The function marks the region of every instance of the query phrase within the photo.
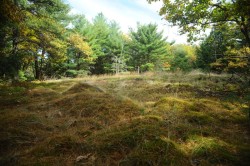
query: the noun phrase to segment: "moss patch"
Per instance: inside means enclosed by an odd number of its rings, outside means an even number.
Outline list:
[[[192,103],[186,100],[185,100],[178,98],[170,97],[166,97],[155,103],[155,105],[154,105],[157,109],[162,110],[169,111],[167,110],[180,111],[188,111],[192,105]]]
[[[133,150],[124,160],[120,162],[120,165],[183,165],[181,164],[189,165],[188,160],[184,153],[175,142],[169,139],[164,137],[159,137],[161,138],[156,138],[152,140],[143,140],[142,143]]]
[[[195,136],[193,136],[188,139],[187,144],[189,149],[187,150],[189,151],[191,156],[193,159],[197,159],[209,161],[210,164],[222,164],[233,163],[237,161],[236,158],[235,153],[234,155],[235,150],[233,147],[222,141],[215,138],[209,137]]]

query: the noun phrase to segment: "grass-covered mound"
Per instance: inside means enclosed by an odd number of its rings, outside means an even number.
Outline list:
[[[193,161],[196,160],[199,164],[204,165],[213,165],[220,164],[229,165],[233,165],[237,163],[237,158],[234,153],[235,151],[234,147],[218,139],[210,137],[196,136],[191,136],[186,142],[186,147],[188,151],[191,156]]]
[[[176,143],[167,137],[169,132],[165,127],[164,121],[159,118],[152,116],[141,116],[143,117],[136,118],[129,122],[123,122],[111,127],[111,128],[100,131],[94,134],[87,139],[87,142],[92,148],[96,153],[99,156],[97,161],[101,166],[101,163],[108,163],[116,165],[120,164],[121,165],[171,165],[175,164],[180,165],[183,163],[187,163],[187,157],[185,154]]]
[[[249,123],[246,113],[242,111],[242,104],[235,98],[229,96],[218,90],[217,82],[224,79],[219,77],[207,79],[203,74],[202,79],[196,76],[187,78],[183,76],[178,81],[176,75],[160,76],[149,75],[151,76],[107,77],[98,77],[61,81],[36,82],[11,85],[7,84],[1,84],[0,104],[0,165],[134,165],[218,165],[248,165],[250,152]]]

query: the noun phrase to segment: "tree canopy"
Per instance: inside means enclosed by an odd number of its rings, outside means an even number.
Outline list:
[[[160,14],[165,19],[174,25],[179,27],[181,33],[188,33],[189,38],[190,40],[195,39],[195,34],[200,34],[200,32],[212,27],[213,26],[218,26],[224,24],[236,24],[237,27],[241,32],[244,36],[244,39],[250,47],[250,33],[249,29],[250,23],[250,2],[247,0],[196,0],[189,1],[187,0],[174,0],[176,1],[168,0],[164,0],[162,8],[160,10]],[[150,3],[154,1],[160,1],[158,0],[148,0]]]

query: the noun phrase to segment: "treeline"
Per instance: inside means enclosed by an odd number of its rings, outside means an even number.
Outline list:
[[[9,79],[28,80],[49,78],[74,77],[90,74],[118,73],[128,71],[136,71],[140,72],[156,70],[190,70],[195,60],[195,51],[194,47],[185,45],[174,45],[168,42],[163,36],[163,32],[158,32],[156,24],[151,24],[144,25],[138,24],[136,29],[130,29],[129,34],[122,33],[117,22],[107,20],[102,13],[98,14],[92,21],[86,19],[84,15],[69,15],[70,7],[61,0],[2,0],[0,7],[1,7],[0,14],[1,19],[0,34],[0,74],[1,78]]]
[[[226,30],[234,28],[231,24],[215,27],[207,38],[204,39],[200,46],[195,46],[180,44],[178,45],[167,41],[162,32],[158,31],[156,24],[149,23],[143,25],[138,23],[136,29],[130,29],[128,34],[124,34],[120,29],[118,23],[107,20],[102,13],[98,14],[93,20],[87,20],[84,15],[69,15],[70,7],[61,0],[2,0],[0,7],[0,77],[3,79],[9,79],[22,81],[29,80],[51,78],[72,77],[76,77],[94,74],[116,74],[129,71],[135,72],[156,71],[189,71],[195,68],[199,68],[205,71],[232,72],[244,73],[249,72],[249,59],[243,57],[249,54],[249,47],[244,47],[245,44],[241,33],[237,31],[230,31],[231,34]]]

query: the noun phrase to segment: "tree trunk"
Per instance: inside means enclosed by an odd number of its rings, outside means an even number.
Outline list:
[[[43,63],[42,59],[40,60],[41,62],[39,66],[39,61],[38,56],[35,56],[35,79],[40,80],[42,79],[42,64],[43,66],[42,62]],[[43,58],[45,54],[45,49],[42,49],[41,59],[42,58]]]
[[[13,31],[12,38],[12,47],[11,56],[15,59],[15,63],[13,64],[14,72],[13,71],[12,76],[14,80],[18,80],[18,71],[20,68],[19,60],[17,56],[18,48],[18,43],[19,31],[17,27],[14,27],[12,33]]]
[[[13,29],[12,44],[12,53],[14,56],[17,52],[18,40],[19,32],[17,28],[15,28]]]
[[[35,56],[35,61],[34,59],[35,65],[35,79],[38,79],[39,81],[40,72],[39,65],[38,56]]]
[[[250,47],[250,39],[249,34],[246,28],[246,31],[242,30],[241,31],[245,37],[246,41],[248,47]]]
[[[76,70],[79,71],[80,69],[80,53],[76,53],[76,61],[77,65],[76,66]]]
[[[250,47],[250,38],[249,33],[248,24],[249,23],[245,24],[245,18],[243,17],[241,17],[240,29],[244,36],[248,47]]]

